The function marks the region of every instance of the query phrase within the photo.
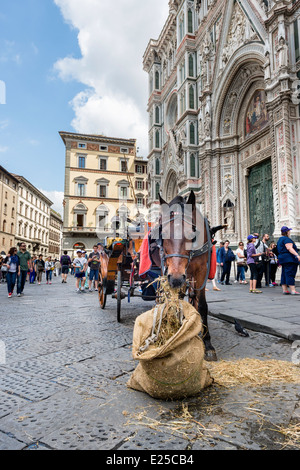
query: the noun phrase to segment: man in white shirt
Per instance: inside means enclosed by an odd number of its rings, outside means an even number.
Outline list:
[[[79,292],[84,292],[84,286],[86,278],[87,261],[85,257],[82,256],[82,251],[78,249],[77,253],[77,257],[74,259],[73,264],[74,269],[75,267],[76,288],[76,292],[81,293]],[[80,282],[81,284],[81,289],[80,286]]]

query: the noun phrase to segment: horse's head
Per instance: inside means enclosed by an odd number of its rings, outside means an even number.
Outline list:
[[[192,242],[196,233],[195,213],[196,207],[195,195],[193,190],[186,202],[180,195],[175,198],[168,205],[160,196],[161,212],[161,217],[160,234],[163,251],[164,262],[167,269],[167,274],[169,283],[172,288],[179,288],[183,286],[187,279],[187,269],[191,258],[190,257],[192,246]]]

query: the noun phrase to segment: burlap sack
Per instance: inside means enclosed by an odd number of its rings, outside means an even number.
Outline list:
[[[151,335],[153,326],[153,318],[155,314],[155,308],[139,316],[136,320],[133,335],[133,359],[140,361],[127,384],[131,388],[148,393],[152,397],[160,399],[178,399],[196,395],[204,388],[210,385],[212,381],[209,372],[204,364],[204,344],[198,335],[202,329],[201,317],[190,303],[182,301],[181,305],[184,317],[182,325],[174,335],[161,346],[152,343],[143,351]],[[160,315],[160,309],[164,308],[164,303],[158,307],[157,319]]]

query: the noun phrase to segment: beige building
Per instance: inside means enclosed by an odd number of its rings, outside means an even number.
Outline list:
[[[71,256],[77,248],[91,250],[94,244],[100,241],[104,241],[107,236],[122,232],[127,218],[135,218],[138,213],[142,214],[146,203],[146,196],[147,162],[136,156],[136,139],[111,138],[100,135],[87,135],[64,132],[59,133],[65,145],[65,179],[63,241],[63,250],[67,250]]]
[[[145,207],[147,207],[148,201],[148,189],[147,166],[147,161],[142,157],[136,156],[134,163],[134,174],[133,181],[135,193],[135,202],[138,209],[144,217],[146,215]]]
[[[59,259],[61,253],[62,233],[63,221],[59,213],[50,208],[50,216],[49,239],[49,245],[48,254],[53,258]]]
[[[9,249],[15,245],[15,232],[17,216],[18,185],[18,180],[0,165],[0,253],[3,252],[8,253]]]
[[[30,253],[35,255],[42,254],[47,257],[48,253],[50,217],[50,208],[53,203],[49,199],[27,180],[23,176],[13,175],[19,181],[17,214],[15,243],[18,247],[21,242],[25,242]]]

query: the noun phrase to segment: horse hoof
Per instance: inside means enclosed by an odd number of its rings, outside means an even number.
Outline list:
[[[205,356],[205,360],[209,362],[214,362],[218,361],[216,353],[214,350],[208,350],[207,352],[206,350]]]

